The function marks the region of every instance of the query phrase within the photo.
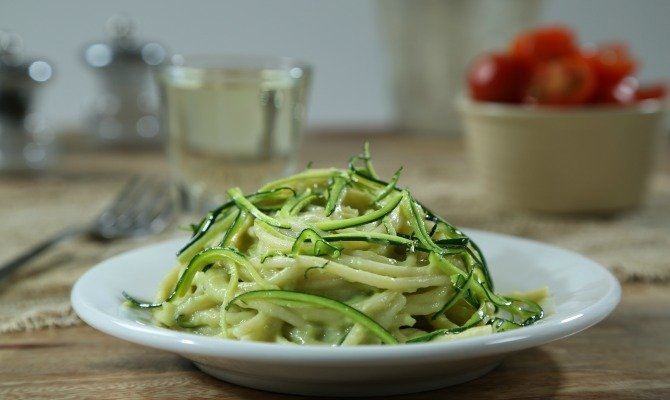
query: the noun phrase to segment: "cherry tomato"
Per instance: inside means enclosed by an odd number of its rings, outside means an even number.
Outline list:
[[[575,105],[587,103],[595,93],[596,85],[596,80],[593,72],[586,61],[578,55],[549,61],[538,65],[532,76],[524,96],[524,102],[547,105]]]
[[[630,53],[626,44],[614,42],[598,46],[595,50],[586,50],[583,55],[593,67],[601,84],[613,85],[617,83],[627,76],[631,75],[637,69],[637,63]]]
[[[491,53],[482,56],[475,60],[469,69],[467,78],[470,94],[473,99],[481,101],[504,102],[519,102],[521,97],[521,90],[526,74],[520,62],[516,59],[506,54],[498,53]]]
[[[667,94],[667,88],[663,83],[658,84],[643,86],[638,89],[635,94],[635,98],[637,101],[641,101],[653,99],[664,99]]]
[[[637,79],[633,77],[626,77],[613,86],[606,92],[599,88],[600,92],[598,93],[595,102],[599,103],[628,105],[634,103],[636,100],[636,95],[639,85]]]
[[[600,103],[608,103],[613,101],[611,94],[624,78],[631,75],[637,69],[637,64],[635,60],[629,52],[627,46],[623,43],[609,43],[590,50],[585,50],[583,54],[584,58],[588,61],[596,76],[597,82],[597,93],[594,97],[594,101]]]
[[[557,25],[539,28],[521,33],[512,41],[510,49],[510,53],[525,62],[528,66],[532,67],[539,63],[562,57],[574,55],[578,53],[578,49],[573,31],[566,27]]]

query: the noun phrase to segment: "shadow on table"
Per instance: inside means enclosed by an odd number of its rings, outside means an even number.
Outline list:
[[[561,383],[562,374],[559,366],[549,353],[541,349],[531,349],[508,357],[501,365],[487,375],[469,382],[433,391],[407,395],[391,396],[383,397],[394,400],[475,399],[540,398],[545,399],[554,397]],[[212,390],[216,388],[221,391],[222,398],[251,400],[262,399],[266,400],[315,399],[331,400],[335,397],[322,397],[322,398],[276,394],[246,388],[223,382],[202,374],[203,383],[209,385]]]

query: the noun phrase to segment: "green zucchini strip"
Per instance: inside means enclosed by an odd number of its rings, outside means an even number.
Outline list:
[[[484,305],[472,315],[472,317],[461,326],[451,328],[439,329],[410,339],[405,343],[417,343],[428,342],[439,336],[461,333],[480,324],[483,320],[482,316],[483,314]]]
[[[456,238],[452,238],[435,240],[434,243],[443,248],[463,248],[467,246],[470,242],[469,238],[465,237],[458,237]]]
[[[383,181],[361,173],[360,171],[354,170],[349,171],[350,178],[352,181],[367,189],[367,190],[373,194],[377,194],[381,190],[383,190],[390,182]],[[398,190],[396,187],[396,191]]]
[[[329,168],[327,169],[308,169],[298,174],[271,182],[263,186],[261,190],[266,191],[282,187],[290,187],[298,191],[317,186],[325,186],[330,178],[340,173],[336,168]]]
[[[333,181],[328,191],[328,197],[327,202],[325,208],[325,212],[326,216],[330,216],[334,211],[337,205],[339,204],[347,186],[349,184],[349,180],[343,176],[336,176]]]
[[[458,238],[441,239],[433,241],[437,246],[444,250],[459,250],[455,253],[460,253],[464,251],[467,252],[466,247],[470,240],[466,237],[456,237]],[[398,234],[398,236],[405,238],[412,239],[413,237],[403,234]],[[452,252],[451,254],[456,254]]]
[[[278,214],[284,217],[288,217],[293,207],[305,198],[311,195],[311,189],[307,189],[302,193],[291,198],[284,203],[278,212]]]
[[[523,300],[511,298],[507,298],[511,303],[508,307],[502,308],[515,317],[513,321],[508,321],[518,325],[523,326],[529,325],[543,318],[544,316],[544,312],[541,306],[530,300]]]
[[[209,230],[217,219],[223,212],[235,204],[231,201],[226,203],[214,210],[208,213],[204,219],[198,225],[198,229],[186,245],[183,246],[177,253],[177,255],[181,255],[183,253],[202,238]]]
[[[313,193],[303,198],[292,207],[289,214],[292,216],[294,216],[301,212],[303,209],[320,197],[320,195],[316,194]]]
[[[370,317],[358,310],[344,303],[324,297],[315,295],[297,292],[281,290],[261,290],[257,291],[252,291],[241,294],[231,300],[226,307],[227,310],[233,303],[260,300],[281,300],[328,308],[338,312],[344,315],[354,322],[362,326],[380,339],[385,344],[399,344],[398,340],[389,332]]]
[[[467,273],[450,261],[448,258],[434,252],[429,253],[429,262],[433,265],[449,276],[456,274],[466,277]]]
[[[372,165],[368,142],[366,142],[364,146],[364,150],[362,154],[358,154],[353,156],[349,159],[348,168],[350,172],[358,173],[373,179],[379,179]],[[362,168],[358,168],[355,164],[359,161],[362,161],[364,165]]]
[[[511,321],[501,318],[495,317],[497,318],[493,318],[492,323],[493,330],[496,332],[502,332],[510,330],[517,329],[525,325],[514,323],[516,322]]]
[[[457,248],[441,247],[436,243],[433,240],[426,230],[424,219],[419,212],[418,207],[422,208],[429,218],[436,222],[440,222],[446,226],[461,239],[463,238],[468,239],[468,244],[472,244],[478,253],[481,253],[474,243],[467,236],[444,220],[435,215],[432,211],[428,210],[413,199],[406,189],[404,193],[408,201],[412,218],[410,218],[410,224],[414,230],[418,232],[418,238],[424,245],[443,255],[459,253],[464,248]],[[479,257],[474,256],[466,246],[465,251],[471,255],[484,272],[485,284],[493,290],[493,282],[490,274],[485,262],[482,262],[483,256]]]
[[[264,256],[260,258],[260,263],[262,264],[267,260],[271,258],[278,257],[287,257],[292,258],[293,256],[292,254],[288,254],[281,251],[275,251],[264,255]]]
[[[236,203],[232,200],[225,203],[208,213],[197,226],[197,228],[189,242],[180,249],[176,254],[179,256],[201,239],[212,227],[217,220],[230,208]],[[291,188],[283,186],[280,186],[272,189],[257,192],[248,196],[248,198],[251,202],[267,200],[269,198],[283,191],[289,191],[295,194],[295,191]]]
[[[205,326],[207,325],[201,324],[195,324],[188,321],[188,317],[184,315],[179,315],[175,320],[176,323],[179,327],[189,329],[195,329],[200,328]]]
[[[406,247],[414,247],[417,243],[410,239],[395,235],[386,234],[377,232],[372,232],[360,231],[358,232],[350,232],[338,233],[324,236],[325,240],[334,242],[339,241],[353,241],[376,242],[387,244],[393,244]]]
[[[427,214],[429,220],[435,222],[439,222],[447,227],[451,235],[463,237],[468,237],[464,233],[457,228],[450,224],[445,220],[421,203],[419,204]],[[493,291],[494,287],[493,282],[491,278],[486,259],[478,245],[474,242],[470,240],[469,244],[474,250],[477,255],[478,260],[481,265],[481,268],[485,275],[487,284]]]
[[[462,275],[458,275],[457,280],[454,285],[454,288],[456,292],[430,319],[434,320],[444,313],[461,299],[462,299],[471,285],[474,280],[474,275],[472,271],[467,278],[468,279],[463,279]]]
[[[419,211],[417,202],[413,198],[408,190],[403,190],[402,194],[410,213],[409,223],[421,244],[427,248],[439,254],[443,255],[448,253],[447,249],[442,248],[435,243],[428,234],[425,225],[424,218]]]
[[[430,318],[435,319],[446,312],[450,308],[460,299],[465,299],[469,304],[482,303],[486,300],[492,303],[497,309],[498,316],[503,311],[508,314],[514,319],[512,322],[522,325],[532,324],[544,316],[543,309],[537,304],[529,300],[521,300],[503,297],[496,294],[485,284],[483,273],[478,267],[474,267],[470,272],[466,280],[462,275],[457,275],[454,285],[456,292],[445,304],[442,308]],[[467,294],[474,294],[475,300],[466,296]]]
[[[372,164],[372,160],[370,150],[369,142],[367,140],[364,144],[363,160],[364,160],[366,166],[366,170],[369,174],[370,176],[374,178],[378,178],[378,176]]]
[[[244,210],[240,210],[236,212],[235,220],[230,224],[224,235],[219,247],[225,247],[229,246],[232,239],[238,231],[239,231],[246,221],[248,213]]]
[[[208,246],[207,245],[220,235],[224,234],[226,231],[234,221],[236,216],[235,210],[229,210],[215,221],[210,227],[197,241],[192,243],[189,247],[185,248],[183,252],[178,255],[178,260],[183,263],[187,263],[198,253]]]
[[[363,225],[380,219],[395,209],[402,199],[402,195],[398,194],[390,199],[384,206],[372,212],[352,218],[336,220],[329,220],[320,222],[315,225],[319,230],[328,231]]]
[[[390,219],[388,215],[382,218],[382,223],[384,226],[386,230],[388,235],[398,236],[397,232]]]
[[[295,241],[292,247],[292,255],[294,256],[304,254],[315,256],[330,256],[336,258],[340,257],[341,249],[329,243],[313,229],[308,228],[303,230]],[[305,250],[305,244],[310,243],[313,245],[309,248]]]
[[[122,291],[122,295],[127,301],[131,307],[137,308],[148,309],[161,307],[164,303],[152,303],[143,301],[135,298],[127,293],[128,292]]]
[[[297,193],[292,187],[279,187],[271,190],[259,191],[245,197],[254,204],[266,202],[277,202],[277,205],[258,205],[259,208],[268,209],[278,209],[287,199],[295,197]]]
[[[383,199],[387,196],[392,192],[396,190],[396,185],[400,177],[403,167],[400,167],[394,174],[390,182],[381,191],[375,198],[372,203],[377,203]]]
[[[362,231],[358,232],[349,232],[339,233],[323,236],[319,236],[319,239],[329,242],[350,242],[354,241],[372,243],[386,244],[399,246],[408,248],[412,251],[421,251],[431,253],[431,250],[424,247],[419,243],[414,240],[401,236],[381,233],[379,232],[371,232]],[[315,230],[307,229],[315,233]],[[457,245],[461,241],[455,242]]]
[[[238,207],[245,210],[250,213],[255,217],[260,220],[270,225],[280,228],[285,228],[287,229],[291,227],[290,224],[283,223],[265,214],[261,211],[255,206],[246,198],[244,196],[240,188],[232,188],[227,191],[228,194]]]
[[[169,302],[175,298],[183,297],[189,291],[193,278],[198,271],[200,271],[208,265],[223,261],[229,261],[238,265],[245,269],[255,282],[262,286],[267,288],[272,286],[265,280],[247,260],[245,256],[235,249],[230,247],[213,247],[203,251],[194,257],[181,275],[173,291],[165,301]]]
[[[477,255],[478,260],[485,277],[486,284],[491,291],[495,290],[493,280],[491,277],[487,262],[480,248],[474,241],[470,241],[469,245],[474,249],[474,251]]]
[[[416,250],[429,252],[429,250],[421,247],[418,243],[413,240],[399,236],[375,232],[366,232],[362,231],[360,232],[349,232],[333,234],[321,237],[328,242],[343,242],[350,241],[371,242],[375,243],[396,245],[408,248],[412,251]]]

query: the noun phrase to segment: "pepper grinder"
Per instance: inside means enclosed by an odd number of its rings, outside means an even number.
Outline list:
[[[83,51],[84,62],[96,73],[103,92],[91,103],[88,121],[88,125],[98,143],[104,146],[117,146],[128,147],[155,146],[162,142],[162,137],[158,113],[158,90],[153,78],[153,71],[165,61],[167,53],[163,46],[155,42],[139,42],[135,35],[135,23],[128,17],[121,15],[110,17],[106,25],[108,41],[90,44]]]
[[[42,59],[27,59],[23,54],[23,42],[20,36],[15,33],[0,30],[0,171],[13,173],[18,172],[29,172],[42,170],[52,165],[54,158],[54,138],[53,133],[40,115],[32,110],[33,101],[35,90],[47,83],[52,77],[53,69],[49,62]]]

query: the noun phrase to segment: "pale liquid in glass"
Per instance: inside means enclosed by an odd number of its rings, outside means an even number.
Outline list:
[[[226,200],[226,189],[239,185],[246,194],[255,191],[266,181],[291,172],[302,116],[301,93],[294,80],[286,76],[286,71],[259,70],[255,79],[208,80],[202,73],[184,74],[182,79],[173,79],[164,86],[169,134],[169,155],[173,177],[189,194],[190,211],[203,212]]]

